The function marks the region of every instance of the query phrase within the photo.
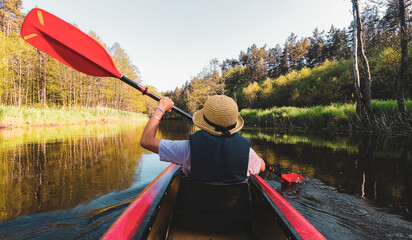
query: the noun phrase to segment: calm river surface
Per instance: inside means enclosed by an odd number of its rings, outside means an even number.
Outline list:
[[[140,148],[139,141],[144,125],[123,125],[78,126],[35,129],[29,131],[15,130],[4,130],[0,132],[0,239],[98,239],[123,211],[138,193],[169,164],[160,162],[158,156]],[[261,174],[271,186],[281,191],[284,197],[328,239],[412,239],[412,138],[355,137],[318,134],[290,134],[259,131],[243,130],[242,135],[251,139],[255,151],[270,163],[279,164],[285,173],[291,171],[299,173],[307,178],[306,182],[297,186],[281,186],[276,177],[271,174]],[[163,121],[158,133],[159,138],[185,139],[194,129],[186,120],[178,121]]]

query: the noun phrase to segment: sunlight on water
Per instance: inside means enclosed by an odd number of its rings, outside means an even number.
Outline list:
[[[121,134],[127,131],[133,132],[135,136],[141,135],[142,126],[77,126],[65,128],[53,128],[36,131],[25,132],[18,135],[13,134],[3,137],[0,142],[0,149],[1,165],[0,177],[2,184],[0,195],[0,207],[1,213],[0,220],[12,219],[20,215],[51,211],[57,209],[64,209],[73,207],[80,203],[86,202],[114,190],[125,189],[131,185],[135,173],[134,170],[141,157],[143,149],[135,143],[133,136]]]
[[[139,142],[144,125],[109,125],[58,127],[40,129],[4,131],[0,133],[0,239],[16,238],[21,239],[70,238],[97,239],[103,234],[129,204],[169,163],[160,162],[157,154],[153,154],[140,147]],[[261,174],[272,187],[279,190],[288,201],[323,234],[330,239],[411,239],[412,228],[412,168],[411,139],[334,136],[315,134],[288,134],[265,131],[245,131],[241,134],[251,139],[255,151],[270,163],[277,164],[286,172],[297,172],[308,179],[300,185],[280,185],[277,177],[266,173]],[[184,139],[196,129],[185,121],[163,121],[158,132],[158,138]]]

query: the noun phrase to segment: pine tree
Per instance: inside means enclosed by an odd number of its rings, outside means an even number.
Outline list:
[[[278,43],[275,48],[273,48],[269,49],[267,54],[268,56],[267,65],[268,63],[268,77],[273,78],[275,78],[281,75],[280,63],[281,61],[282,53],[282,49]]]
[[[313,36],[311,37],[310,38],[311,45],[308,51],[307,57],[308,59],[307,63],[309,68],[322,64],[325,60],[326,59],[324,53],[324,45],[323,30],[321,33],[317,27],[313,32]]]
[[[308,38],[304,38],[299,41],[298,41],[294,47],[293,56],[296,65],[295,70],[299,70],[307,66],[307,59],[306,57],[310,47],[310,41]]]

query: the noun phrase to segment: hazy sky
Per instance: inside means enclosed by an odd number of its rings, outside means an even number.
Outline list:
[[[348,27],[352,19],[351,10],[351,2],[347,0],[143,0],[71,0],[67,1],[51,0],[23,0],[23,6],[26,13],[36,6],[48,11],[69,22],[75,23],[85,32],[92,30],[109,46],[117,42],[124,48],[134,64],[140,71],[143,84],[153,85],[159,90],[172,90],[176,87],[180,87],[207,66],[210,60],[217,58],[220,62],[227,58],[237,58],[241,50],[246,51],[254,42],[259,48],[266,44],[268,48],[273,47],[278,43],[282,46],[292,31],[298,38],[310,36],[316,27],[327,32],[332,24],[339,28]]]

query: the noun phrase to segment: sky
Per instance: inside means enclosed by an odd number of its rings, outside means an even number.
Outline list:
[[[278,44],[283,45],[287,38],[292,32],[297,35],[298,39],[311,36],[314,29],[329,31],[331,25],[341,29],[349,26],[352,19],[350,0],[172,0],[73,0],[66,1],[60,0],[23,0],[23,12],[27,13],[36,6],[53,14],[71,23],[75,23],[84,32],[94,31],[109,47],[116,42],[126,51],[132,62],[139,70],[143,84],[150,85],[161,91],[172,90],[181,86],[199,73],[209,64],[210,60],[217,58],[221,62],[226,59],[234,58],[238,59],[240,52],[255,44],[259,47],[266,45],[268,49]]]

